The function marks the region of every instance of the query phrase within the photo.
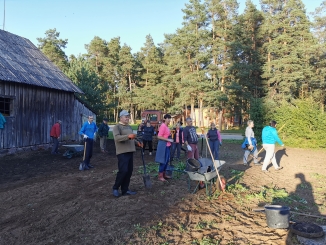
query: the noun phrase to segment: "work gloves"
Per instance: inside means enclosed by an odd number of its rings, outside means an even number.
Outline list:
[[[188,151],[192,151],[192,149],[190,145],[187,145],[187,149]]]
[[[85,141],[88,137],[85,133],[83,137],[84,139]]]
[[[167,141],[172,143],[173,141],[174,143],[173,139],[167,139]]]
[[[218,143],[221,145],[219,146],[222,146],[222,142]]]
[[[130,139],[135,139],[136,138],[136,134],[129,134],[128,137]]]

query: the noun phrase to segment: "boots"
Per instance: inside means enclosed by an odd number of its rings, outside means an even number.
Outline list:
[[[171,177],[166,175],[166,171],[164,171],[163,174],[164,179],[171,179]]]
[[[159,171],[158,180],[165,182],[163,181],[166,181],[163,175],[164,175],[163,171],[161,174]]]

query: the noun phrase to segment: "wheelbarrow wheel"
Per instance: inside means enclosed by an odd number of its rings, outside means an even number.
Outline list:
[[[73,151],[69,150],[65,153],[66,158],[71,159],[73,157],[74,153]]]

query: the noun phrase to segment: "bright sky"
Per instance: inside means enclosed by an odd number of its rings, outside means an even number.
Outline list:
[[[5,30],[14,34],[27,38],[37,46],[37,37],[45,37],[44,32],[49,29],[56,28],[60,35],[60,39],[68,39],[68,44],[66,49],[64,50],[67,56],[72,54],[76,55],[86,53],[84,45],[89,44],[92,39],[97,36],[108,41],[112,38],[120,36],[121,46],[125,43],[131,47],[133,53],[138,52],[145,42],[146,35],[151,34],[156,45],[164,41],[164,34],[174,33],[177,28],[181,27],[183,19],[183,14],[181,10],[189,0],[77,0],[0,0],[0,25],[3,30],[4,2],[5,4]],[[303,0],[308,12],[312,12],[315,8],[319,6],[322,0]],[[245,6],[245,0],[238,0],[240,7],[239,13],[242,13]],[[260,10],[259,0],[253,0],[253,2]]]

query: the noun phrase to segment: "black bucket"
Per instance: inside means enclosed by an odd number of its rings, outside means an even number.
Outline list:
[[[289,227],[289,220],[290,208],[285,206],[275,205],[266,205],[265,208],[266,219],[268,227],[272,228],[276,228],[285,229]]]
[[[198,160],[194,159],[188,159],[187,161],[186,168],[185,170],[189,172],[194,172],[199,171],[197,170],[201,167],[201,163]]]

